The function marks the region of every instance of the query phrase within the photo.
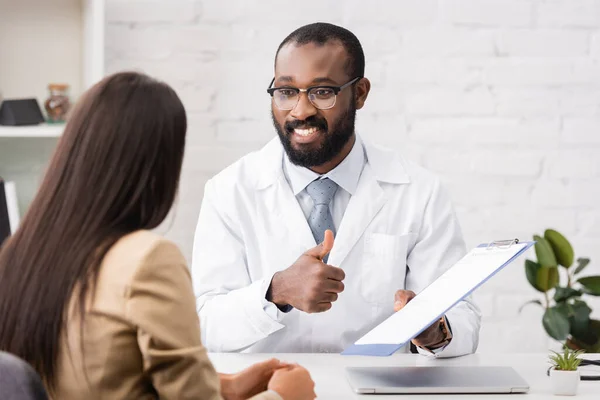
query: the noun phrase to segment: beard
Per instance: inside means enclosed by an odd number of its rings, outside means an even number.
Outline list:
[[[322,165],[330,161],[340,153],[344,147],[353,136],[355,127],[356,111],[353,101],[348,109],[341,115],[337,123],[329,129],[327,122],[324,118],[312,116],[304,120],[297,120],[285,122],[283,128],[276,120],[272,109],[271,114],[274,126],[286,153],[290,161],[294,164],[303,167],[309,168]],[[307,129],[312,128],[316,128],[320,130],[322,137],[320,145],[316,148],[295,148],[292,143],[290,138],[295,128]]]

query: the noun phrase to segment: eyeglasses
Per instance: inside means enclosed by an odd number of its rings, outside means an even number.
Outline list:
[[[273,99],[276,107],[281,110],[291,110],[295,108],[299,101],[301,92],[305,92],[310,102],[317,108],[323,110],[330,109],[335,106],[338,93],[342,90],[363,78],[358,76],[342,86],[312,86],[305,89],[301,89],[287,86],[274,88],[272,86],[276,78],[272,80],[267,91]]]

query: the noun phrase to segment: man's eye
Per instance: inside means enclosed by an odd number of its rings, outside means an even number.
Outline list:
[[[334,93],[332,89],[326,88],[317,88],[319,89],[315,89],[313,92],[314,95],[321,98],[326,97],[330,97],[335,94]]]
[[[297,93],[293,90],[289,89],[278,89],[278,93],[282,96],[291,97],[289,96],[293,96]]]

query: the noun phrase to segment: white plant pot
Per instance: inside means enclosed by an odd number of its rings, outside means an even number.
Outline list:
[[[564,371],[552,369],[550,372],[550,377],[553,391],[554,395],[566,395],[571,396],[576,395],[578,388],[580,379],[580,375],[579,370],[573,371]]]

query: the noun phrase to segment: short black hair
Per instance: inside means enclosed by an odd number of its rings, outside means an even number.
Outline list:
[[[312,43],[322,46],[331,41],[339,41],[347,51],[349,57],[346,66],[346,70],[350,78],[359,77],[364,77],[365,59],[363,50],[359,40],[353,33],[346,29],[329,23],[318,22],[303,26],[295,30],[284,39],[279,46],[276,53],[275,59],[276,61],[281,48],[289,43],[294,43],[301,45]]]

